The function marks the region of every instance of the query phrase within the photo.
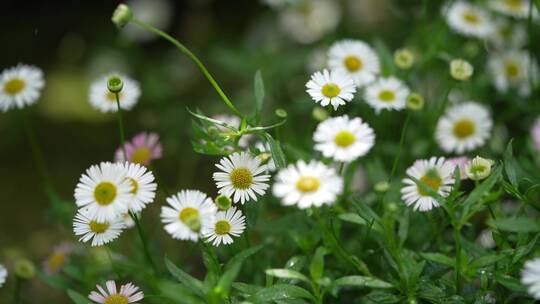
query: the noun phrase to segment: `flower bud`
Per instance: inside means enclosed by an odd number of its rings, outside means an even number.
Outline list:
[[[315,120],[319,121],[323,121],[329,117],[328,113],[324,108],[320,107],[315,107],[312,112],[312,115]]]
[[[111,93],[115,93],[116,94],[122,91],[123,86],[123,82],[121,78],[118,76],[112,76],[108,79],[107,84],[108,89]]]
[[[490,175],[492,167],[494,163],[493,160],[487,159],[477,156],[471,160],[465,167],[465,171],[468,177],[473,180],[481,180],[486,178]]]
[[[386,181],[381,181],[379,182],[378,182],[374,185],[374,189],[376,192],[383,193],[388,191],[390,186],[388,182]]]
[[[286,110],[279,108],[275,110],[276,117],[277,116],[281,118],[286,118],[288,114],[287,114]]]
[[[20,278],[25,280],[32,279],[35,275],[35,267],[33,263],[27,259],[21,258],[23,259],[20,259],[15,262],[14,271],[15,275]]]
[[[130,8],[125,4],[119,4],[113,13],[112,17],[111,19],[114,24],[120,28],[122,28],[130,22],[133,18],[133,14]]]
[[[416,93],[412,93],[407,97],[406,104],[406,105],[409,110],[416,111],[422,110],[424,106],[424,100],[422,96]]]
[[[473,66],[467,61],[462,59],[455,59],[450,62],[450,73],[453,78],[460,81],[465,81],[469,79],[473,74],[474,70]]]
[[[411,68],[414,63],[414,55],[409,49],[404,48],[400,49],[399,49],[394,52],[394,61],[397,67],[401,69],[407,69]]]
[[[220,195],[216,197],[215,202],[216,205],[220,211],[225,211],[232,207],[232,201],[228,196],[222,195]]]

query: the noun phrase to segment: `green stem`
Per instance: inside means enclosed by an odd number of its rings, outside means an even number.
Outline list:
[[[176,39],[164,32],[142,21],[137,19],[133,19],[132,22],[140,26],[145,29],[154,33],[162,37],[170,42],[174,45],[183,53],[189,57],[198,67],[214,88],[228,107],[238,116],[243,119],[243,116],[235,107],[231,101],[226,95],[218,84],[201,61],[192,52]]]
[[[456,290],[459,295],[460,293],[462,288],[461,275],[461,250],[462,246],[461,241],[461,235],[459,227],[455,223],[453,224],[455,247],[456,254],[455,261],[455,280]]]
[[[129,214],[134,221],[139,235],[141,240],[145,257],[149,265],[150,265],[156,275],[158,272],[156,266],[152,258],[151,254],[149,250],[148,243],[141,224],[139,219],[137,215],[130,211]]]
[[[126,161],[128,161],[127,154],[125,148],[125,136],[123,122],[122,113],[120,105],[119,96],[118,92],[115,92],[116,101],[117,107],[117,111],[118,125],[120,137],[120,146],[122,150],[125,162]]]
[[[14,291],[14,303],[17,304],[21,303],[21,292],[23,281],[18,277],[16,277],[16,279]]]
[[[390,183],[393,178],[397,168],[403,147],[409,122],[410,120],[410,112],[407,112],[407,114],[402,130],[400,138],[399,146],[398,151],[394,159],[393,163],[389,180]]]

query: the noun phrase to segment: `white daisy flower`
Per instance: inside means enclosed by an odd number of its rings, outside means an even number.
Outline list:
[[[530,93],[530,84],[529,78],[531,77],[535,82],[538,77],[538,67],[535,61],[531,63],[529,55],[527,51],[517,50],[508,50],[493,54],[492,54],[488,61],[488,68],[492,77],[495,88],[502,93],[508,92],[511,88],[515,88],[521,96],[528,96]]]
[[[270,144],[267,142],[256,142],[255,147],[260,153],[258,156],[261,161],[261,163],[266,163],[267,171],[268,172],[274,172],[277,168],[277,167],[272,156],[271,151]]]
[[[365,85],[375,80],[380,71],[380,64],[379,59],[375,51],[365,42],[358,40],[343,40],[334,43],[330,48],[328,52],[328,67],[333,70],[349,75],[354,80],[356,85],[360,87]]]
[[[511,48],[520,48],[524,46],[527,42],[528,38],[527,32],[525,26],[521,23],[516,22],[512,22],[506,18],[501,17],[494,20],[494,29],[488,38],[493,45],[498,48],[502,49],[510,47]]]
[[[75,190],[75,198],[77,206],[88,208],[90,218],[101,222],[114,220],[122,214],[127,213],[129,204],[133,197],[132,193],[133,187],[130,179],[126,179],[126,170],[117,164],[107,162],[103,162],[99,165],[94,165],[87,169],[85,174],[82,175]]]
[[[126,172],[125,176],[130,182],[132,186],[131,193],[133,197],[128,204],[128,209],[133,212],[139,212],[146,207],[146,205],[153,202],[156,194],[157,185],[154,181],[155,179],[153,173],[143,166],[139,164],[125,162],[118,165]]]
[[[301,209],[313,207],[319,207],[326,204],[330,205],[336,202],[337,198],[343,191],[343,180],[336,172],[334,168],[328,167],[319,161],[312,161],[306,164],[303,160],[299,160],[296,164],[291,164],[286,168],[280,170],[277,175],[273,187],[273,194],[277,197],[281,199],[283,205],[289,206],[296,205]]]
[[[3,70],[0,76],[0,110],[5,112],[13,108],[23,108],[26,106],[36,103],[40,96],[45,83],[42,70],[34,66],[19,64],[17,66]]]
[[[257,200],[257,194],[261,196],[265,194],[267,188],[269,187],[267,183],[271,176],[262,173],[267,169],[266,165],[261,165],[261,161],[258,157],[253,157],[247,152],[235,153],[221,159],[219,164],[215,166],[224,172],[216,172],[212,175],[219,189],[218,192],[232,198],[235,203],[240,202],[243,204],[250,200]]]
[[[131,110],[138,101],[141,94],[141,91],[138,82],[124,75],[117,73],[112,73],[101,77],[92,83],[89,92],[89,99],[92,106],[102,112],[117,112],[116,96],[114,93],[110,92],[107,86],[107,82],[110,77],[116,75],[122,79],[123,83],[123,87],[120,93],[118,93],[119,97],[120,107],[123,110]]]
[[[320,103],[323,106],[332,105],[335,111],[340,105],[344,105],[349,102],[354,98],[354,93],[356,93],[356,88],[353,79],[343,73],[335,71],[329,71],[325,69],[321,72],[316,72],[312,75],[310,80],[306,84],[307,92],[316,103]]]
[[[414,210],[419,211],[427,211],[440,206],[439,202],[419,187],[413,178],[427,186],[437,193],[442,197],[446,197],[449,193],[454,182],[453,173],[455,166],[442,158],[433,157],[428,160],[417,160],[412,166],[407,169],[406,173],[408,177],[401,181],[406,185],[401,189],[402,199],[408,206],[413,206]]]
[[[4,265],[0,264],[0,288],[4,285],[7,279],[8,273],[8,272]]]
[[[366,87],[364,94],[365,101],[373,108],[378,115],[382,109],[393,110],[403,110],[406,106],[406,100],[410,93],[408,86],[403,82],[397,78],[392,76],[387,78],[381,78]]]
[[[462,1],[456,1],[445,8],[446,20],[450,28],[463,35],[479,38],[486,38],[493,29],[493,27],[488,14],[485,10],[478,6]]]
[[[85,242],[92,240],[91,246],[101,246],[110,242],[117,238],[121,233],[125,227],[124,221],[120,215],[111,220],[99,221],[92,219],[92,215],[87,208],[80,208],[74,220],[73,226],[74,234],[82,237],[78,241]]]
[[[236,207],[232,207],[226,211],[221,211],[217,213],[213,222],[209,227],[205,227],[203,234],[207,242],[212,242],[212,246],[218,246],[222,243],[226,245],[233,243],[233,237],[237,237],[241,235],[245,229],[246,226],[245,221],[245,217],[240,210],[237,210]]]
[[[491,0],[488,2],[488,6],[495,11],[506,15],[518,18],[528,18],[529,14],[530,0]],[[533,5],[533,16],[535,19],[538,15]]]
[[[338,117],[330,118],[322,122],[318,125],[313,137],[315,143],[315,150],[322,152],[325,157],[331,157],[336,161],[349,162],[367,154],[374,144],[375,140],[375,135],[372,128],[360,118],[349,119],[347,115]]]
[[[217,209],[211,198],[208,198],[206,194],[196,190],[183,190],[166,199],[169,205],[161,207],[161,220],[164,225],[164,229],[175,239],[197,241],[202,230],[206,227],[211,226],[214,220]]]
[[[115,281],[110,280],[106,282],[107,291],[99,285],[96,286],[99,292],[93,291],[89,294],[88,298],[93,301],[97,303],[104,304],[136,304],[145,297],[142,291],[139,291],[139,287],[136,286],[131,283],[126,284],[121,286],[119,291],[117,288]]]
[[[540,258],[536,258],[525,262],[521,277],[521,282],[528,287],[528,293],[536,300],[540,300]]]
[[[447,112],[438,121],[435,133],[435,137],[440,148],[447,153],[454,152],[460,154],[467,151],[471,151],[479,147],[483,146],[489,137],[492,127],[492,120],[490,114],[486,108],[480,104],[472,101],[454,105],[445,111]]]

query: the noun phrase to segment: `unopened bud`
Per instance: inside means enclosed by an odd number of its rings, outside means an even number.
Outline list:
[[[115,93],[116,94],[122,91],[123,87],[123,83],[122,79],[118,76],[112,76],[108,79],[107,84],[108,89],[111,93]]]
[[[125,4],[119,4],[115,10],[114,11],[111,19],[114,24],[120,28],[122,28],[130,22],[133,18],[133,14],[130,8]]]
[[[414,63],[414,55],[409,49],[403,48],[399,49],[394,52],[394,61],[397,67],[401,69],[409,69]]]
[[[420,95],[416,93],[412,93],[407,97],[406,104],[408,109],[414,111],[418,111],[424,108],[424,98]]]
[[[474,69],[472,65],[467,61],[462,59],[455,59],[450,62],[450,73],[453,78],[460,81],[465,81],[469,79],[473,74]]]

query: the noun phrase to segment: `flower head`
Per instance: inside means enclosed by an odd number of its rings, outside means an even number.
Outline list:
[[[510,16],[518,18],[527,18],[529,13],[529,9],[531,0],[491,0],[488,2],[488,6],[495,11]],[[533,9],[533,17],[538,17],[538,12]]]
[[[489,35],[493,28],[493,26],[487,12],[479,6],[462,1],[455,1],[445,8],[446,20],[450,28],[463,35],[478,38],[485,38]]]
[[[474,69],[472,65],[467,61],[462,59],[455,59],[450,62],[450,73],[453,78],[457,80],[464,81],[468,80],[473,74]]]
[[[98,221],[92,218],[90,212],[85,208],[81,208],[78,212],[74,220],[73,227],[75,235],[81,236],[79,241],[84,242],[92,241],[91,246],[101,246],[110,242],[117,238],[121,233],[125,227],[124,221],[120,215],[111,220]]]
[[[389,77],[387,78],[380,78],[373,83],[367,86],[364,95],[364,99],[375,111],[378,115],[383,109],[390,110],[403,110],[406,106],[406,101],[410,91],[406,84],[397,78],[393,77]]]
[[[365,42],[358,40],[352,40],[348,39],[336,42],[331,46],[328,52],[328,65],[330,69],[350,76],[354,81],[357,86],[361,87],[375,80],[380,71],[380,64],[378,56],[372,48]]]
[[[318,161],[312,161],[306,164],[302,159],[295,164],[291,164],[286,168],[280,170],[277,175],[273,187],[273,194],[277,197],[281,199],[282,204],[287,206],[296,205],[301,209],[334,204],[343,190],[343,181],[333,168],[329,167]]]
[[[210,226],[204,228],[203,233],[204,237],[207,238],[207,242],[212,242],[212,245],[218,246],[222,243],[226,245],[233,243],[233,237],[237,237],[241,235],[245,229],[245,217],[240,210],[237,210],[236,207],[232,207],[226,211],[218,211],[214,220]]]
[[[407,109],[411,110],[412,111],[419,111],[423,109],[425,101],[422,95],[412,92],[407,98],[406,103]]]
[[[120,108],[123,110],[131,110],[138,101],[141,93],[138,82],[124,75],[117,73],[111,73],[113,74],[103,76],[94,81],[90,87],[89,94],[89,99],[92,106],[102,112],[115,112],[118,110],[116,100],[117,93],[120,104]],[[114,93],[109,90],[109,80],[113,77],[119,77],[123,83],[123,85],[120,92]]]
[[[121,286],[119,291],[117,288],[115,281],[110,280],[106,282],[107,291],[99,285],[95,285],[99,292],[93,291],[89,294],[88,298],[93,301],[97,303],[104,304],[129,304],[136,303],[144,298],[144,295],[142,291],[139,291],[139,288],[131,283],[126,284]]]
[[[234,153],[221,159],[219,164],[215,166],[222,171],[213,173],[213,177],[219,190],[217,191],[221,194],[231,197],[235,203],[240,202],[243,204],[250,200],[257,200],[257,195],[264,195],[268,186],[269,175],[263,174],[266,170],[266,165],[261,165],[261,159],[252,156],[247,152],[241,153]]]
[[[117,25],[120,28],[122,28],[127,24],[133,19],[133,14],[130,8],[125,4],[119,4],[115,10],[114,11],[111,19],[113,23]]]
[[[398,68],[403,69],[407,69],[411,68],[414,63],[414,55],[409,49],[404,48],[400,49],[399,49],[394,52],[394,62]]]
[[[528,289],[528,293],[536,300],[540,300],[540,258],[536,258],[525,262],[524,267],[522,271],[521,280],[522,284],[526,285]]]
[[[43,263],[43,268],[46,273],[53,274],[58,273],[69,260],[69,259],[74,247],[71,243],[62,243],[54,248],[51,254]]]
[[[348,162],[352,161],[368,153],[373,146],[375,141],[375,135],[372,128],[360,118],[349,119],[347,115],[338,117],[330,118],[322,122],[318,125],[313,137],[315,143],[315,150],[321,151],[325,157],[330,157],[337,161]]]
[[[154,174],[145,167],[139,164],[125,162],[118,165],[125,171],[125,176],[130,182],[132,186],[131,192],[132,196],[128,203],[128,210],[136,213],[139,212],[147,206],[145,205],[152,203],[156,194],[157,185],[154,181]]]
[[[0,264],[0,288],[4,285],[7,279],[8,273],[8,272],[4,265]]]
[[[19,64],[17,66],[3,70],[0,76],[0,110],[5,112],[13,108],[18,108],[20,109],[33,104],[36,103],[39,98],[45,83],[42,70],[34,66]]]
[[[312,75],[310,80],[306,84],[307,92],[316,103],[320,103],[320,105],[324,107],[331,104],[336,111],[340,105],[344,105],[352,100],[356,91],[356,88],[353,80],[350,76],[338,71],[329,71],[325,69],[321,72],[316,72]]]
[[[159,135],[155,133],[140,132],[134,137],[131,142],[126,142],[123,147],[118,148],[115,154],[115,162],[121,162],[128,161],[132,163],[140,164],[146,166],[150,164],[152,160],[161,158],[162,154],[162,146],[159,140]],[[124,157],[124,149],[127,157],[127,161]]]
[[[493,83],[498,92],[505,93],[513,88],[517,89],[519,95],[524,96],[528,96],[531,90],[530,85],[530,78],[535,81],[538,77],[538,67],[535,61],[531,61],[527,52],[522,50],[507,50],[495,53],[491,55],[488,61],[488,68],[493,80]]]
[[[481,157],[477,156],[468,162],[465,168],[466,175],[473,180],[480,180],[484,179],[490,175],[492,167],[494,163],[493,160],[487,159]]]

